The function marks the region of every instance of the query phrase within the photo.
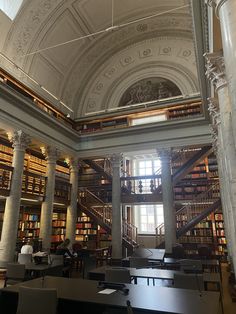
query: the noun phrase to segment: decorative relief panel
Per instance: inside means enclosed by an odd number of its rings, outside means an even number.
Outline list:
[[[124,94],[120,101],[119,106],[123,106],[155,100],[174,96],[181,95],[181,91],[179,89],[175,84],[168,80],[161,78],[149,78],[140,81],[134,84],[130,87],[128,89]]]

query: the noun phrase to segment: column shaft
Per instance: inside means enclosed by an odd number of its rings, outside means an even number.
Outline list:
[[[70,181],[71,187],[70,204],[67,208],[66,230],[66,238],[70,239],[72,244],[75,242],[76,221],[77,217],[77,207],[78,187],[78,161],[76,158],[75,160],[71,159],[69,162],[70,168]]]
[[[172,253],[172,248],[176,242],[176,219],[174,205],[173,186],[172,182],[171,165],[170,163],[171,159],[171,149],[165,149],[160,152],[162,172],[162,189],[163,205],[164,215],[165,237],[165,247],[166,253]]]
[[[24,160],[25,150],[28,145],[30,141],[29,137],[21,131],[17,131],[13,133],[15,134],[9,136],[14,148],[13,153],[13,161],[12,165],[14,169],[12,174],[10,195],[6,200],[3,225],[2,230],[0,248],[0,261],[5,262],[9,262],[13,261],[15,252],[17,235],[18,229],[19,213],[20,209],[21,195],[22,177],[24,168]]]
[[[50,250],[51,243],[52,227],[53,204],[54,200],[55,181],[55,177],[56,161],[58,157],[58,153],[57,149],[49,147],[48,147],[46,151],[43,152],[46,154],[47,166],[47,180],[46,185],[45,198],[43,202],[41,207],[40,230],[40,235],[39,235],[42,240],[42,246],[44,250]]]
[[[120,179],[121,155],[119,154],[114,154],[111,159],[112,163],[113,170],[112,183],[112,258],[115,259],[121,259],[122,257],[122,221],[121,200],[121,194]]]

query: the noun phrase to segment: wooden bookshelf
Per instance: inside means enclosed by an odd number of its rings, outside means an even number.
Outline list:
[[[90,240],[97,241],[97,226],[92,220],[92,219],[83,213],[77,218],[76,229],[76,241],[79,241],[86,242]]]
[[[37,238],[39,237],[40,227],[40,214],[32,213],[32,211],[31,210],[27,210],[21,209],[19,218],[18,231],[18,239],[25,240],[23,239],[33,238],[31,239]]]
[[[214,214],[214,231],[213,229],[216,245],[216,247],[215,254],[223,258],[227,255],[227,244],[224,227],[224,220],[222,212],[217,212],[215,213]]]
[[[55,243],[55,242],[57,243],[65,240],[66,228],[66,213],[58,213],[54,212],[53,214],[52,223],[52,233],[51,242]]]

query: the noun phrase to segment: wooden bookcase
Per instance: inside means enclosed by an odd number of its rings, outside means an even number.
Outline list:
[[[91,241],[97,242],[97,224],[94,223],[91,218],[86,215],[83,213],[77,218],[76,229],[76,241],[86,242]]]
[[[40,227],[40,214],[37,210],[37,212],[32,209],[27,209],[21,208],[19,216],[18,231],[18,238],[22,240],[28,239],[29,238],[34,239],[39,237]]]
[[[226,254],[227,256],[227,244],[224,227],[224,221],[222,212],[217,212],[215,213],[214,214],[214,227],[213,231],[215,239],[216,245],[217,243],[215,254],[223,258]]]
[[[52,233],[51,242],[53,243],[57,243],[65,240],[66,228],[66,213],[61,213],[55,212],[53,213],[52,224]]]

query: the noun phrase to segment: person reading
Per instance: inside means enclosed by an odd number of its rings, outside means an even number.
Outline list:
[[[24,244],[21,248],[21,254],[32,254],[33,252],[33,243],[31,239],[28,239],[26,243],[27,244]]]

